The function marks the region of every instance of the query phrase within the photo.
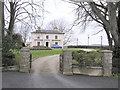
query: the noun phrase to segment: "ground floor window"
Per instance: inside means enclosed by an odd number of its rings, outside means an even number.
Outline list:
[[[55,42],[55,45],[58,45],[58,42]]]
[[[37,46],[40,46],[40,42],[37,42]]]

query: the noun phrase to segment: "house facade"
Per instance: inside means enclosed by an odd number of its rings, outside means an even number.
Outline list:
[[[57,30],[36,30],[36,31],[31,33],[31,41],[32,39],[31,47],[36,46],[44,46],[51,47],[51,45],[58,45],[63,47],[63,41],[64,33],[61,32]]]

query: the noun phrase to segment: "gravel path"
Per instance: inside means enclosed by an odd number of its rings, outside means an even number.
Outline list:
[[[89,51],[87,52],[92,51],[97,51],[94,49],[82,49],[80,50]]]
[[[58,73],[59,71],[59,54],[57,55],[53,55],[49,56],[41,57],[32,62],[32,72],[35,73]]]

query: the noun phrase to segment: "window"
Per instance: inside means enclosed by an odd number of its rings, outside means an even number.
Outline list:
[[[40,39],[40,36],[38,36],[37,39]]]
[[[55,45],[58,45],[58,42],[55,42]]]
[[[46,39],[49,39],[49,36],[47,34]]]
[[[37,42],[37,46],[40,46],[40,42]]]
[[[55,36],[55,39],[58,39],[58,36]]]

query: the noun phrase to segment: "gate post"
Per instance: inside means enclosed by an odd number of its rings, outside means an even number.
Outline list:
[[[21,51],[21,55],[20,66],[20,70],[18,71],[23,72],[29,72],[30,67],[29,63],[30,64],[29,62],[30,58],[30,50],[27,48],[22,48]]]
[[[103,75],[105,76],[113,74],[112,73],[112,51],[108,50],[104,50],[100,51],[101,53],[101,58],[103,66]]]
[[[72,75],[73,74],[72,71],[72,50],[63,50],[63,74],[66,75]]]

